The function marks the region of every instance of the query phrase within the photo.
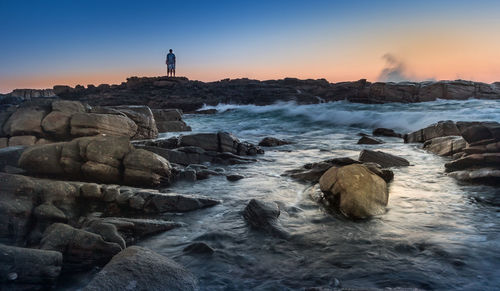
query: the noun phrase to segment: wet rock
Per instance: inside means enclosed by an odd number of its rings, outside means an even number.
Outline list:
[[[295,179],[308,182],[318,182],[320,177],[330,168],[334,166],[343,166],[358,163],[360,162],[350,158],[344,157],[342,158],[335,158],[315,163],[310,163],[305,165],[300,168],[286,171],[283,175],[285,176],[289,176]]]
[[[363,136],[358,140],[357,144],[380,144],[384,143],[383,141],[373,138],[367,136]]]
[[[425,128],[405,135],[404,140],[405,143],[411,143],[424,142],[431,139],[438,137],[449,136],[461,136],[460,132],[456,124],[452,121],[441,121],[431,125]]]
[[[95,265],[102,265],[109,261],[115,254],[119,253],[122,249],[117,243],[105,241],[100,235],[83,230],[74,228],[66,224],[56,223],[46,229],[40,244],[40,249],[57,251],[63,253],[64,267],[73,270],[81,270],[89,268]]]
[[[136,246],[132,246],[124,250],[114,257],[94,278],[83,290],[87,291],[96,290],[121,290],[134,289],[138,288],[144,290],[197,290],[198,286],[195,276],[181,266],[171,260],[148,249]]]
[[[117,227],[113,224],[100,221],[99,222],[95,221],[97,222],[91,223],[86,227],[85,226],[84,230],[100,235],[104,240],[108,242],[112,242],[118,244],[122,249],[126,248],[126,243],[122,236],[118,233]]]
[[[278,220],[280,214],[280,210],[278,204],[271,202],[265,202],[260,200],[252,199],[245,208],[243,212],[243,216],[248,223],[254,228],[258,229],[263,230],[279,237],[287,237],[288,234],[283,228]]]
[[[116,229],[121,237],[129,244],[135,243],[138,240],[143,238],[179,227],[183,226],[183,224],[174,222],[154,219],[128,218],[122,217],[106,217],[104,218],[86,218],[82,223],[82,225],[91,231],[103,224],[106,225],[113,225]]]
[[[378,164],[384,168],[398,166],[410,166],[409,162],[405,159],[394,155],[379,151],[365,150],[360,152],[359,159],[360,162],[372,162]]]
[[[72,115],[70,123],[71,129],[71,134],[74,136],[92,136],[100,134],[105,134],[115,136],[123,136],[132,137],[136,135],[137,131],[137,125],[129,118],[124,116],[109,114],[85,113],[77,113]]]
[[[185,123],[185,122],[181,120],[182,121],[168,121],[158,122],[157,124],[159,133],[160,132],[175,132],[192,131],[192,128]]]
[[[3,288],[15,290],[31,290],[47,288],[51,288],[60,274],[62,266],[63,257],[60,252],[54,251],[25,248],[16,247],[0,244],[0,283]]]
[[[498,185],[500,184],[500,169],[490,168],[483,168],[475,170],[467,170],[457,171],[447,174],[450,176],[458,180],[466,182],[487,184]]]
[[[216,205],[220,203],[220,201],[203,196],[189,195],[184,195],[172,193],[164,193],[144,190],[135,193],[132,195],[138,195],[145,200],[143,211],[146,213],[180,212],[185,212],[199,209]]]
[[[489,140],[500,141],[500,123],[496,122],[457,122],[457,126],[460,132],[460,135],[470,144],[476,143],[476,142],[484,140]]]
[[[244,176],[243,175],[235,174],[229,174],[231,175],[227,175],[226,178],[228,181],[232,181],[232,182],[240,180],[244,178]]]
[[[132,151],[125,156],[123,163],[125,167],[124,176],[124,180],[131,185],[158,185],[162,183],[162,181],[169,181],[171,174],[171,168],[169,162],[162,157],[151,152],[142,149],[138,149]]]
[[[466,154],[472,154],[489,153],[500,152],[500,140],[499,142],[495,142],[487,143],[482,145],[470,146],[471,145],[466,146],[463,150]]]
[[[328,205],[333,208],[338,208],[342,214],[349,218],[360,219],[368,218],[375,215],[379,215],[385,213],[385,208],[388,202],[388,190],[386,182],[381,178],[373,173],[364,165],[354,164],[338,168],[334,167],[331,168],[321,176],[319,183],[321,191],[324,193],[324,198],[329,202]]]
[[[500,153],[485,153],[483,154],[472,154],[450,162],[445,164],[446,171],[450,172],[455,171],[468,169],[487,168],[489,167],[498,168],[500,167]]]
[[[183,252],[189,253],[200,254],[206,254],[210,255],[214,253],[216,251],[204,242],[195,242],[193,243],[192,243],[185,248],[184,247]]]
[[[279,138],[269,137],[265,137],[259,142],[258,146],[272,147],[290,144],[290,142],[285,140],[277,139]]]
[[[369,163],[363,163],[363,165],[369,169],[369,170],[383,179],[384,179],[385,182],[388,183],[392,181],[394,177],[394,173],[391,170],[382,168],[379,164],[373,163],[367,162]]]
[[[375,136],[382,136],[393,137],[397,137],[402,138],[403,136],[402,134],[398,133],[396,133],[393,129],[383,128],[377,128],[371,133]]]
[[[466,146],[466,142],[462,137],[458,136],[448,136],[444,137],[439,137],[431,139],[427,141],[423,144],[423,148],[438,155],[443,156],[450,156],[463,151]]]

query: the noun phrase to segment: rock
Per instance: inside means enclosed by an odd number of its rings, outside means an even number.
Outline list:
[[[320,177],[330,168],[334,166],[343,166],[352,164],[360,162],[350,158],[344,157],[342,158],[335,158],[323,161],[316,163],[310,163],[305,165],[298,169],[289,170],[284,173],[283,176],[289,176],[295,179],[308,182],[318,182]]]
[[[122,249],[126,249],[126,243],[122,236],[118,232],[117,228],[114,224],[108,223],[101,221],[94,221],[94,223],[91,223],[83,230],[100,235],[104,240],[108,242],[112,242],[118,244]]]
[[[211,133],[199,133],[201,134],[181,135],[179,138],[179,146],[193,146],[201,148],[207,151],[219,151],[219,139],[217,134]]]
[[[70,125],[71,113],[64,112],[58,111],[52,111],[43,119],[41,124],[44,131],[48,134],[56,138],[61,139],[66,139],[70,137]]]
[[[216,171],[205,169],[203,169],[196,172],[196,176],[197,180],[203,180],[208,178],[211,176],[218,176],[222,174]]]
[[[31,173],[41,174],[48,175],[53,175],[55,176],[64,174],[64,170],[60,164],[59,165],[59,160],[61,156],[61,151],[64,143],[53,143],[55,144],[39,145],[30,147],[24,150],[19,160],[19,167],[24,169]]]
[[[214,253],[216,251],[204,242],[195,242],[193,243],[192,243],[185,248],[184,247],[183,252],[189,253],[200,254],[206,254],[210,255]]]
[[[402,134],[398,133],[396,133],[393,129],[383,128],[377,128],[371,133],[375,136],[382,136],[393,137],[397,137],[402,138],[403,136]]]
[[[479,183],[496,185],[500,185],[500,169],[488,168],[483,168],[475,170],[467,170],[457,171],[447,174],[450,176],[458,180],[466,182]]]
[[[496,122],[457,122],[457,126],[460,132],[460,133],[467,143],[472,144],[484,140],[489,140],[500,141],[500,123]]]
[[[357,144],[380,144],[384,143],[384,142],[377,139],[366,136],[362,136],[358,141]]]
[[[16,147],[1,148],[0,151],[0,172],[4,170],[6,166],[14,167],[18,167],[18,161],[21,156],[21,155],[26,148],[26,146],[14,146]]]
[[[170,221],[151,219],[130,218],[118,217],[106,217],[104,218],[88,218],[83,222],[83,226],[90,229],[89,231],[94,232],[92,229],[96,227],[93,225],[108,224],[114,225],[122,238],[124,238],[127,244],[131,244],[142,238],[183,226],[183,224]]]
[[[101,183],[120,184],[123,180],[125,184],[129,182],[123,179],[122,180],[122,175],[119,168],[114,167],[109,165],[95,162],[91,161],[86,161],[81,167],[81,172],[83,177],[88,180],[97,182]]]
[[[71,134],[74,136],[92,136],[100,134],[104,134],[116,136],[123,136],[132,137],[136,135],[137,131],[137,126],[130,118],[118,115],[89,113],[75,113],[71,118],[70,124],[71,126]]]
[[[467,154],[471,154],[486,153],[500,152],[500,141],[498,142],[493,142],[482,145],[470,146],[471,145],[467,146],[462,150]]]
[[[5,123],[3,127],[3,131],[8,135],[13,136],[22,135],[26,135],[43,136],[44,134],[41,125],[43,118],[48,114],[47,109],[41,106],[29,106],[20,108],[13,113]]]
[[[177,132],[190,131],[192,130],[190,126],[188,126],[185,122],[181,120],[182,121],[165,121],[157,122],[158,131],[161,132]]]
[[[226,177],[228,181],[234,181],[232,182],[237,181],[243,179],[244,177],[243,175],[235,174],[230,174],[232,175],[227,175]]]
[[[86,145],[83,152],[82,150],[82,146],[80,144],[80,156],[83,153],[83,157],[84,159],[98,163],[105,164],[115,168],[119,168],[126,155],[130,152],[134,150],[133,146],[131,145],[128,137],[114,137],[100,136],[94,138],[83,140]]]
[[[24,245],[24,239],[29,233],[31,222],[31,212],[35,205],[36,201],[37,189],[36,185],[30,178],[22,176],[0,173],[0,195],[2,198],[0,201],[0,219],[3,223],[0,226],[0,243]]]
[[[409,166],[410,164],[406,159],[389,154],[384,152],[378,151],[366,150],[360,151],[359,160],[361,162],[371,162],[376,163],[380,165],[384,168],[398,166]]]
[[[272,137],[265,137],[259,142],[258,146],[272,147],[284,145],[290,144],[290,142],[276,138]]]
[[[207,197],[191,195],[184,195],[172,193],[162,193],[150,191],[143,191],[135,194],[135,195],[139,195],[146,201],[142,210],[146,213],[180,212],[185,212],[199,209],[216,205],[221,202]]]
[[[33,249],[16,247],[0,244],[0,283],[3,288],[17,290],[34,290],[40,288],[51,288],[59,276],[61,272],[63,258],[61,253],[56,251]]]
[[[16,109],[16,107],[15,106],[11,106],[4,110],[1,110],[0,113],[0,137],[4,137],[8,136],[9,133],[4,131],[4,126],[12,114]],[[10,130],[10,125],[8,129],[7,127],[5,128]],[[0,100],[1,102],[1,97]]]
[[[466,146],[466,142],[462,137],[458,136],[446,136],[444,137],[439,137],[428,140],[424,143],[423,148],[438,155],[443,156],[450,156],[463,151]]]
[[[8,143],[9,139],[7,138],[0,138],[0,149],[3,148],[4,148],[8,147]]]
[[[115,109],[124,114],[129,118],[134,121],[137,126],[137,130],[136,134],[131,138],[136,139],[152,139],[158,137],[158,130],[156,122],[152,112],[148,106],[120,106],[115,106],[110,108]]]
[[[319,183],[321,190],[324,194],[325,199],[329,202],[330,206],[337,207],[343,215],[350,218],[359,219],[364,219],[376,215],[384,214],[388,201],[388,190],[386,182],[381,178],[370,171],[366,166],[355,164],[338,168],[334,167],[331,168],[321,176]]]
[[[469,169],[485,168],[489,167],[498,168],[500,167],[500,153],[485,153],[483,154],[472,154],[458,159],[445,164],[446,171],[450,172],[455,171]]]
[[[84,197],[88,199],[101,199],[103,195],[100,185],[93,183],[84,183],[80,188],[80,192],[82,197]]]
[[[125,167],[124,178],[127,183],[133,185],[159,185],[164,180],[169,181],[171,174],[171,167],[168,161],[162,157],[154,153],[142,149],[138,149],[132,151],[125,156],[123,163],[124,167]]]
[[[158,122],[169,121],[178,121],[182,120],[182,111],[178,109],[151,109],[152,112],[156,121]]]
[[[248,223],[254,228],[263,230],[279,237],[287,238],[288,234],[282,227],[278,220],[280,214],[280,210],[278,204],[271,202],[265,202],[260,200],[252,199],[245,208],[243,212],[243,216]]]
[[[83,290],[85,291],[98,290],[121,290],[134,289],[138,288],[142,290],[199,290],[195,276],[173,261],[163,256],[141,247],[133,246],[122,251],[111,260],[94,278]]]
[[[65,267],[71,270],[83,270],[91,267],[95,265],[102,265],[109,261],[115,254],[119,253],[122,249],[117,243],[104,241],[100,235],[83,230],[74,228],[66,224],[56,223],[46,229],[40,244],[40,249],[58,251],[62,253]]]
[[[453,121],[441,121],[431,125],[425,128],[405,135],[404,138],[404,142],[407,143],[425,142],[426,141],[437,137],[450,136],[459,136],[461,135],[456,125]]]
[[[62,100],[58,100],[53,102],[52,103],[52,110],[54,111],[71,114],[76,113],[83,113],[87,112],[85,107],[81,102],[77,101]]]
[[[377,175],[383,179],[386,183],[388,183],[392,181],[394,177],[394,173],[391,170],[382,168],[379,164],[368,162],[370,163],[363,163],[363,165],[367,168],[373,173]]]
[[[9,139],[9,146],[13,147],[14,146],[30,146],[36,144],[37,140],[38,139],[34,136],[30,135],[23,135],[19,136],[14,136]]]

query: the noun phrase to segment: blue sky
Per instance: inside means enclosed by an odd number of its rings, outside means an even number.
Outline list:
[[[317,78],[324,77],[333,82],[363,78],[374,80],[384,65],[381,55],[393,53],[415,70],[410,74],[418,78],[445,78],[466,77],[489,81],[500,79],[497,60],[489,63],[486,59],[499,59],[500,40],[494,36],[500,29],[500,1],[259,1],[22,1],[0,0],[0,93],[19,87],[45,88],[59,83],[78,84],[120,82],[130,75],[146,75],[151,76],[165,74],[164,58],[168,48],[173,48],[178,60],[178,74],[207,81],[228,77],[277,78],[288,76]],[[456,62],[463,62],[464,66],[456,66]]]

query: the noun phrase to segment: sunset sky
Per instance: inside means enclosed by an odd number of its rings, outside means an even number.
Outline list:
[[[177,75],[205,81],[242,77],[268,79],[288,77],[309,78],[325,78],[332,82],[362,79],[373,81],[380,79],[380,73],[388,65],[386,55],[396,62],[390,66],[399,67],[403,78],[414,80],[437,79],[468,79],[487,82],[500,81],[500,1],[306,1],[106,1],[50,1],[0,0],[0,92],[6,93],[15,88],[49,88],[57,84],[77,85],[82,84],[120,83],[130,76],[157,76],[166,74],[165,55],[170,47],[177,56]]]

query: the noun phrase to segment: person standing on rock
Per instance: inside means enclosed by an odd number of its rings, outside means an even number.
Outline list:
[[[176,77],[175,76],[175,67],[176,59],[175,54],[174,54],[172,49],[170,49],[166,59],[167,69],[167,77],[170,76]]]

